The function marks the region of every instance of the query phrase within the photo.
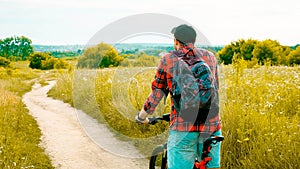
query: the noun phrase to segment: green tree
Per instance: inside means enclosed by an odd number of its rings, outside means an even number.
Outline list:
[[[225,64],[230,64],[232,63],[232,59],[235,53],[235,51],[234,46],[230,44],[231,45],[226,45],[223,49],[218,52],[218,54],[220,61],[224,63]]]
[[[28,38],[24,36],[19,37],[17,36],[12,36],[14,37],[9,37],[2,40],[0,40],[0,55],[8,59],[13,60],[26,60],[33,52],[32,41]]]
[[[240,40],[232,42],[228,45],[226,45],[223,49],[219,51],[217,55],[218,55],[221,62],[224,62],[224,64],[231,64],[232,62],[233,56],[235,56],[235,59],[239,59],[250,60],[253,58],[253,54],[252,53],[255,46],[258,42],[257,40],[247,39],[249,40],[240,39]]]
[[[278,64],[283,65],[289,65],[290,63],[290,55],[289,55],[292,50],[289,46],[282,46],[281,52],[279,56],[278,57]]]
[[[258,42],[257,40],[249,39],[247,41],[243,40],[240,41],[240,47],[239,45],[240,51],[240,53],[244,60],[251,60],[253,58],[253,54],[252,53],[255,46]]]
[[[296,50],[297,47],[300,46],[300,44],[298,44],[294,46],[289,47],[293,50]]]
[[[268,39],[267,40],[261,41],[255,45],[253,52],[253,57],[256,57],[261,64],[263,64],[267,61],[271,61],[272,66],[273,65],[277,65],[278,58],[281,56],[282,52],[282,46],[276,40],[272,40]]]
[[[295,50],[291,51],[289,55],[290,61],[290,63],[291,65],[295,64],[300,65],[300,46],[298,46]]]
[[[100,63],[99,62],[99,66],[100,68],[114,66],[118,66],[123,59],[122,57],[118,56],[118,52],[113,48],[109,49],[103,57]]]
[[[117,50],[112,46],[103,42],[95,46],[91,47],[85,49],[83,54],[78,60],[77,67],[82,68],[97,68],[102,67],[100,68],[114,66],[118,66],[123,59],[123,57],[119,56]]]
[[[262,41],[261,41],[250,39],[247,40],[241,39],[240,40],[232,42],[228,45],[226,45],[223,49],[218,52],[219,60],[225,64],[231,64],[233,59],[242,59],[248,61],[246,60],[253,62],[253,63],[257,61],[262,64],[264,64],[266,60],[270,61],[272,65],[288,65],[290,60],[289,55],[291,48],[287,46],[281,46],[279,42],[275,40],[271,40],[269,39]]]

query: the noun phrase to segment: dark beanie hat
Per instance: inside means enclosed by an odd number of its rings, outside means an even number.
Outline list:
[[[185,24],[181,24],[183,25],[180,25],[176,27],[174,27],[171,31],[172,34],[174,34],[174,37],[178,40],[183,43],[195,43],[196,37],[196,32],[192,26],[189,26]]]

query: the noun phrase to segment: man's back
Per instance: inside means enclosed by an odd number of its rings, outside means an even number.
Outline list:
[[[192,62],[203,61],[207,64],[210,69],[214,79],[213,84],[216,88],[216,92],[218,92],[218,83],[217,66],[217,62],[215,56],[210,52],[206,50],[202,49],[196,49],[193,45],[189,46],[183,47],[171,53],[169,53],[162,58],[157,70],[155,77],[155,79],[152,84],[152,89],[157,89],[152,92],[159,93],[164,93],[157,90],[165,90],[166,87],[172,93],[174,89],[174,82],[173,78],[174,76],[173,72],[174,72],[176,68],[175,66],[178,61],[178,57],[187,57],[194,58]],[[171,104],[171,108],[170,117],[171,121],[170,130],[187,131],[196,131],[209,133],[213,132],[221,127],[220,119],[219,116],[211,117],[208,122],[204,125],[203,123],[198,123],[188,122],[178,116],[178,112],[175,108],[173,98]],[[145,111],[149,110],[147,105],[153,105],[149,107],[156,107],[151,103],[146,102],[144,105]],[[153,100],[157,100],[157,95],[153,95]],[[189,51],[189,49],[192,48],[193,52]],[[188,53],[190,53],[186,56],[183,56]],[[191,55],[195,54],[195,56]],[[152,113],[153,109],[150,113]]]
[[[166,93],[173,92],[175,91],[174,82],[174,70],[176,73],[176,66],[179,57],[188,57],[184,60],[190,63],[188,64],[204,61],[208,66],[199,68],[200,73],[199,74],[199,86],[203,82],[201,78],[212,77],[213,81],[208,80],[211,85],[215,87],[212,93],[205,93],[210,94],[212,99],[210,105],[214,103],[214,106],[210,106],[209,110],[210,112],[214,108],[212,116],[208,116],[204,123],[200,121],[193,122],[185,121],[179,114],[181,113],[174,106],[174,96],[171,95],[170,128],[170,132],[168,140],[168,166],[170,169],[179,168],[193,168],[194,162],[196,156],[201,157],[202,148],[201,147],[202,143],[200,137],[209,135],[215,135],[213,136],[221,135],[221,123],[218,106],[218,70],[216,58],[212,53],[202,49],[196,49],[194,46],[196,38],[196,32],[193,27],[183,24],[172,29],[171,33],[174,34],[174,47],[175,51],[163,56],[157,68],[154,79],[152,83],[152,91],[145,102],[141,110],[135,118],[138,123],[149,123],[148,114],[152,114],[159,103]],[[208,168],[220,168],[220,142],[214,148],[214,152],[210,153],[213,160],[206,164]],[[203,89],[207,92],[211,92],[211,90]],[[201,114],[201,111],[196,112]]]

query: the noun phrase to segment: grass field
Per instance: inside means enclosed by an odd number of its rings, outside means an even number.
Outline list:
[[[247,63],[241,61],[237,61],[232,66],[220,66],[220,92],[221,98],[220,102],[223,125],[223,134],[225,137],[222,148],[222,168],[300,168],[300,163],[299,158],[300,140],[299,135],[300,123],[299,119],[300,111],[300,81],[299,79],[300,67],[283,67],[261,66],[255,66],[255,68],[247,69]],[[57,85],[54,89],[50,91],[49,95],[61,99],[86,112],[108,126],[121,139],[130,141],[143,153],[149,155],[154,146],[166,141],[168,124],[164,123],[154,126],[142,125],[138,125],[132,120],[142,105],[151,90],[151,82],[154,76],[155,68],[115,68],[113,69],[89,70],[75,70],[72,74],[68,73],[63,73],[59,75]],[[163,102],[158,108],[155,115],[169,112],[169,98],[164,106]]]
[[[44,80],[38,78],[43,74],[43,72],[29,69],[27,62],[19,62],[17,63],[13,63],[12,68],[0,68],[0,131],[1,135],[0,140],[0,168],[6,169],[13,168],[53,168],[50,159],[45,153],[43,149],[39,146],[40,142],[41,132],[32,116],[29,115],[27,110],[22,102],[21,96],[26,92],[30,91],[35,79],[41,82]]]

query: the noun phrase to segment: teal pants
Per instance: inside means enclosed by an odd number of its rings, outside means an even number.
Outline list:
[[[192,169],[194,165],[195,159],[196,158],[198,158],[200,162],[203,147],[203,143],[204,139],[200,137],[200,133],[198,132],[186,132],[170,130],[170,135],[169,135],[167,148],[168,154],[167,159],[168,157],[168,169]],[[220,156],[221,144],[220,142],[216,144],[212,144],[212,148],[210,154],[209,152],[209,157],[212,157],[212,160],[208,163],[206,167],[209,168],[219,168],[220,166]],[[215,132],[214,131],[213,136],[221,136],[222,134],[221,130],[219,130]]]

